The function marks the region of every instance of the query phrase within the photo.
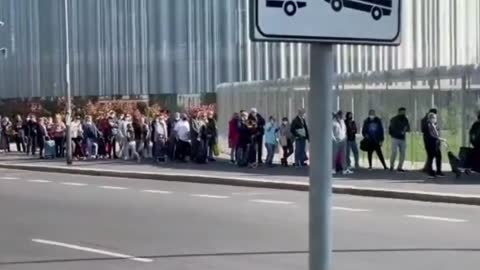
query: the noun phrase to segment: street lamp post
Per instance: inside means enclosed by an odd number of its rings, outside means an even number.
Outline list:
[[[67,165],[72,165],[73,161],[72,152],[72,148],[71,127],[72,119],[71,96],[70,70],[70,53],[69,49],[70,47],[69,24],[69,11],[68,0],[64,0],[65,33],[65,69],[66,78],[65,76],[66,96],[66,155],[66,159]]]

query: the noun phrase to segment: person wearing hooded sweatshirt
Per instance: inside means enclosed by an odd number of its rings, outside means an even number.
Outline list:
[[[375,110],[370,110],[368,118],[364,122],[362,130],[362,134],[367,143],[368,147],[367,152],[368,154],[369,170],[372,170],[373,166],[373,162],[372,160],[373,156],[373,152],[376,152],[385,170],[388,169],[385,161],[383,153],[381,148],[384,141],[384,128],[382,122],[380,118],[376,116]]]
[[[409,131],[410,133],[410,126],[408,118],[406,116],[406,109],[402,107],[398,111],[398,115],[392,118],[390,122],[389,133],[392,138],[392,152],[390,162],[390,170],[392,171],[394,170],[395,162],[397,156],[397,152],[400,151],[399,163],[397,169],[398,172],[404,172],[403,165],[405,160],[407,144],[406,141],[406,136]]]

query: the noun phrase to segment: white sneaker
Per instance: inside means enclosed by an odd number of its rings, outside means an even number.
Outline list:
[[[347,169],[343,171],[343,175],[352,175],[353,173],[354,172],[349,169]]]
[[[336,170],[333,170],[332,168],[332,175],[336,175],[337,174]]]

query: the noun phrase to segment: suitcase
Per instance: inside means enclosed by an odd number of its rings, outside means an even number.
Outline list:
[[[469,156],[466,156],[461,150],[459,157],[455,156],[455,155],[452,151],[448,152],[448,159],[453,173],[457,176],[455,177],[460,178],[463,174],[470,175],[471,173],[471,168],[468,167],[468,162]]]
[[[46,141],[45,144],[44,157],[47,159],[54,159],[56,155],[55,142],[56,141],[50,140],[48,141]]]

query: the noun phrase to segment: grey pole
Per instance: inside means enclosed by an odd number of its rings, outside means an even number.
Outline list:
[[[310,146],[310,195],[309,200],[310,206],[309,215],[309,270],[330,270],[331,265],[332,243],[332,220],[331,216],[332,192],[332,118],[334,95],[332,84],[334,68],[333,63],[333,45],[327,44],[311,44],[310,79],[309,103],[308,112],[309,116]]]
[[[71,124],[72,119],[71,98],[71,94],[70,71],[70,49],[69,22],[68,0],[64,0],[65,33],[65,50],[66,52],[65,57],[66,91],[67,106],[66,111],[66,159],[67,165],[72,165],[73,161],[72,152]]]

